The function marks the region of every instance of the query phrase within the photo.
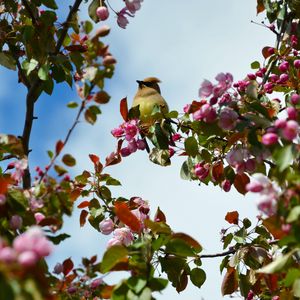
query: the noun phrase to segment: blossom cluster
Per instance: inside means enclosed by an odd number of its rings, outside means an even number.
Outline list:
[[[117,128],[113,129],[111,132],[114,137],[118,138],[122,138],[124,137],[127,142],[127,146],[122,148],[121,148],[120,152],[123,157],[129,156],[131,154],[137,151],[138,150],[145,150],[146,148],[146,143],[144,139],[140,139],[138,138],[139,130],[138,125],[138,121],[137,119],[133,119],[122,124]]]
[[[125,0],[125,7],[115,14],[117,14],[117,22],[118,26],[124,29],[125,29],[129,22],[127,17],[134,17],[135,13],[141,8],[141,2],[143,2],[143,0]],[[104,6],[99,6],[96,11],[96,13],[100,21],[103,21],[109,18],[109,11],[107,7],[107,6],[102,5]]]
[[[268,216],[272,216],[276,213],[277,205],[277,201],[279,198],[279,190],[278,188],[269,178],[262,174],[258,173],[252,175],[252,180],[251,182],[247,184],[246,189],[251,192],[255,193],[259,193],[260,197],[259,199],[258,208],[260,211]]]
[[[46,238],[42,229],[38,226],[32,226],[25,232],[15,238],[11,247],[7,245],[4,240],[0,239],[0,263],[2,262],[6,264],[18,263],[23,267],[31,267],[35,265],[40,259],[45,257],[49,255],[52,251],[53,247],[52,243]]]
[[[110,218],[106,218],[100,222],[99,227],[101,233],[105,235],[109,235],[113,232],[113,236],[108,242],[107,248],[116,245],[123,245],[127,246],[131,244],[134,240],[134,236],[130,228],[121,224],[116,216],[114,220]],[[132,201],[135,207],[131,212],[140,222],[142,229],[145,220],[149,218],[149,211],[150,211],[148,203],[144,200],[139,197],[135,197]]]

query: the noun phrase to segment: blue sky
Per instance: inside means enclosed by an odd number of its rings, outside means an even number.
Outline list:
[[[118,62],[113,80],[107,81],[106,89],[112,96],[110,103],[102,107],[103,115],[94,127],[84,123],[78,126],[66,150],[72,152],[78,161],[74,174],[91,167],[87,154],[94,153],[103,158],[115,148],[115,140],[110,134],[110,130],[122,122],[118,109],[120,99],[127,95],[130,102],[137,88],[135,80],[157,75],[162,81],[161,90],[171,109],[181,110],[184,105],[198,98],[198,88],[204,79],[212,80],[220,72],[231,72],[235,80],[243,79],[250,70],[250,63],[255,60],[262,60],[261,49],[265,46],[272,46],[275,38],[272,33],[263,27],[251,24],[251,20],[260,21],[255,12],[256,1],[224,0],[201,1],[197,0],[144,0],[142,8],[130,22],[126,30],[118,28],[114,17],[108,21],[112,28],[111,35],[105,39]],[[225,193],[219,189],[181,180],[179,174],[182,158],[174,158],[171,167],[163,168],[150,163],[145,152],[140,152],[123,160],[122,164],[111,168],[111,174],[122,182],[122,187],[112,189],[116,196],[139,196],[149,201],[154,213],[158,205],[166,213],[168,222],[174,230],[188,233],[197,239],[203,246],[206,253],[213,253],[221,251],[219,230],[226,225],[224,218],[227,211],[238,210],[241,216],[254,220],[257,213],[254,197],[243,197],[235,192]],[[63,138],[74,117],[76,112],[66,108],[66,103],[77,99],[76,94],[64,85],[59,85],[51,97],[44,96],[37,102],[36,111],[38,118],[34,123],[31,144],[33,151],[31,155],[32,166],[47,163],[46,150],[53,149],[56,140]],[[15,73],[0,68],[1,85],[0,94],[0,132],[21,135],[24,117],[25,89],[17,83]],[[83,229],[79,228],[78,211],[75,211],[74,216],[66,221],[65,231],[74,236],[61,245],[48,261],[52,264],[70,256],[77,261],[83,255],[103,254],[107,239],[87,226]],[[203,261],[208,280],[200,290],[191,286],[179,296],[171,287],[156,299],[220,299],[221,278],[218,266],[220,259]]]

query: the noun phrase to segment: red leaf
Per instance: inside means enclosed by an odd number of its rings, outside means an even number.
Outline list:
[[[159,207],[158,206],[154,219],[155,222],[166,222],[166,218],[164,213],[161,211]]]
[[[184,233],[174,233],[173,235],[172,233],[172,238],[175,238],[183,240],[185,243],[192,247],[198,252],[200,252],[202,250],[202,246],[200,245],[198,241],[195,240],[195,239],[188,235]]]
[[[96,165],[99,161],[100,160],[98,156],[93,154],[89,154],[89,157],[94,164]]]
[[[81,202],[77,207],[80,208],[84,208],[89,206],[90,202],[91,201],[85,201]]]
[[[250,181],[249,177],[244,173],[242,174],[236,174],[234,181],[234,185],[235,187],[238,192],[244,195],[247,193],[246,186]]]
[[[6,176],[4,177],[0,177],[0,194],[5,194],[7,191],[9,183],[10,184],[14,182],[12,178],[10,176]]]
[[[203,104],[202,102],[196,101],[194,100],[191,105],[188,112],[191,113],[193,113],[200,109]]]
[[[113,152],[108,156],[106,158],[106,162],[105,166],[109,166],[114,165],[120,163],[122,159],[121,156],[118,152]]]
[[[176,286],[176,291],[179,293],[184,290],[187,286],[188,282],[188,277],[186,271],[183,271]]]
[[[81,193],[81,189],[77,189],[73,190],[70,194],[70,200],[74,202],[80,195]]]
[[[256,9],[257,13],[258,14],[264,11],[265,10],[265,6],[264,5],[263,0],[257,0],[257,5]]]
[[[225,295],[229,295],[233,293],[238,289],[238,285],[237,274],[235,269],[231,267],[229,267],[224,277],[221,288],[222,293],[223,297]]]
[[[101,289],[100,296],[101,294],[101,298],[106,299],[111,299],[113,290],[115,286],[106,285]]]
[[[63,262],[63,272],[65,276],[73,269],[74,265],[71,259],[69,258],[67,259]]]
[[[219,162],[214,163],[212,167],[212,177],[215,182],[218,182],[222,180],[224,172],[224,169],[222,161],[217,161]]]
[[[127,120],[128,122],[128,108],[127,99],[126,97],[124,98],[120,101],[120,111],[121,115],[126,123]]]
[[[39,222],[39,224],[38,225],[42,227],[46,226],[55,225],[60,225],[60,221],[57,219],[53,217],[47,217],[43,219]]]
[[[270,56],[272,55],[269,50],[270,47],[269,46],[265,46],[262,50],[262,54],[265,59],[266,59]]]
[[[87,51],[87,47],[86,47],[82,45],[72,45],[65,47],[65,49],[71,52],[75,52],[76,51],[81,52],[85,52]]]
[[[56,147],[56,155],[60,155],[59,154],[63,148],[64,147],[64,143],[60,140],[58,142],[57,140]]]
[[[233,224],[238,224],[238,221],[239,215],[237,211],[233,211],[231,212],[227,212],[226,217],[225,215],[225,219],[228,223]]]
[[[129,226],[132,231],[136,232],[140,232],[141,228],[141,224],[137,217],[130,211],[126,203],[124,202],[117,201],[116,203],[115,201],[115,212],[120,221],[124,223],[125,225]]]
[[[276,239],[281,239],[288,234],[282,230],[282,222],[275,216],[273,216],[266,219],[264,219],[262,223],[273,236]]]
[[[88,216],[88,212],[86,210],[82,210],[80,216],[80,226],[83,227],[86,222],[86,217]]]

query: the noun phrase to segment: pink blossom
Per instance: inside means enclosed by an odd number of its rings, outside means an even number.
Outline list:
[[[194,168],[195,174],[200,180],[204,181],[209,174],[210,166],[207,162],[206,164],[203,160],[203,162],[196,164]]]
[[[206,80],[204,80],[201,85],[201,86],[199,90],[199,96],[200,98],[204,97],[208,97],[212,94],[213,90],[213,85],[210,81]]]
[[[171,147],[169,147],[169,156],[171,157],[175,154],[175,150]]]
[[[282,74],[281,74],[278,81],[276,82],[279,84],[283,84],[287,82],[289,78],[289,75],[284,73]]]
[[[278,135],[275,133],[269,132],[271,133],[267,133],[262,136],[262,144],[267,145],[265,146],[269,146],[277,143],[278,141]]]
[[[269,81],[273,82],[274,84],[279,78],[280,77],[276,74],[270,74],[269,77]]]
[[[146,143],[147,142],[143,139],[138,139],[136,143],[137,143],[137,148],[140,150],[145,150],[147,146]]]
[[[123,128],[119,127],[114,129],[111,131],[111,133],[112,135],[117,138],[120,137],[122,137],[123,136],[125,132]]]
[[[296,108],[294,107],[287,107],[286,109],[288,117],[291,120],[296,120],[298,116],[298,112]]]
[[[189,113],[190,107],[191,109],[191,104],[186,104],[183,109],[184,113]]]
[[[273,47],[269,47],[268,49],[268,53],[269,55],[273,55],[275,53],[275,49]]]
[[[202,120],[208,123],[212,123],[216,118],[216,112],[214,108],[209,104],[205,104],[201,106],[201,108],[194,113],[193,112],[193,116],[194,120]]]
[[[126,157],[130,155],[132,153],[128,147],[125,147],[121,149],[120,152],[120,153],[122,157]]]
[[[174,134],[172,136],[172,141],[175,142],[181,139],[183,137],[178,133]]]
[[[52,271],[56,274],[59,274],[63,272],[63,265],[60,263],[56,263],[55,267],[54,265],[54,270]]]
[[[117,13],[117,22],[118,26],[124,29],[126,29],[126,25],[127,26],[129,22],[127,16],[133,17],[133,15],[131,15],[127,10],[129,9],[126,7],[124,7],[121,11]]]
[[[30,267],[36,264],[39,259],[38,255],[35,252],[31,251],[23,251],[18,257],[18,261],[21,266],[26,267]]]
[[[4,194],[0,194],[0,206],[5,204],[6,202],[6,196]]]
[[[135,139],[132,139],[128,144],[127,148],[129,149],[131,153],[132,153],[136,152],[138,148],[137,143]]]
[[[255,80],[256,79],[256,75],[251,73],[247,74],[248,79],[251,80]]]
[[[293,120],[288,120],[290,121],[287,121],[286,125],[282,130],[282,134],[285,139],[289,141],[292,141],[298,135],[299,127],[298,123],[297,122]]]
[[[143,2],[143,0],[125,0],[125,4],[130,13],[135,14],[137,10],[139,10],[141,7],[141,2]]]
[[[256,181],[255,181],[248,183],[246,187],[247,191],[253,192],[254,193],[260,192],[262,191],[264,187],[263,186],[260,182]]]
[[[300,68],[300,60],[298,59],[293,62],[295,63],[293,63],[295,68],[298,69]]]
[[[29,200],[29,204],[31,211],[34,211],[43,207],[44,205],[44,204],[42,199],[36,199],[35,197],[31,197]]]
[[[221,185],[223,190],[226,192],[229,192],[231,188],[231,182],[227,179],[223,181]]]
[[[234,147],[236,148],[233,148],[228,152],[226,156],[226,161],[227,159],[228,164],[234,167],[235,167],[240,164],[244,162],[244,159],[248,158],[249,154],[247,150],[247,149],[240,148]]]
[[[35,219],[37,224],[38,224],[43,220],[45,219],[45,215],[39,212],[38,212],[34,214]]]
[[[276,120],[274,124],[276,128],[280,129],[285,127],[287,122],[288,121],[281,119],[277,119],[279,120]]]
[[[293,105],[296,105],[300,103],[300,95],[299,95],[295,93],[291,95],[290,100]]]
[[[289,67],[289,63],[287,61],[283,61],[278,67],[281,72],[286,72],[287,71]]]
[[[20,182],[24,174],[24,170],[27,168],[28,164],[28,163],[27,159],[24,159],[24,158],[20,160],[14,162],[15,171],[11,176],[15,181]]]
[[[102,278],[97,278],[95,279],[91,282],[90,287],[93,289],[95,289],[102,284],[104,284],[104,282]]]
[[[10,220],[10,227],[14,230],[20,229],[22,226],[23,221],[22,217],[17,215],[13,215]]]
[[[118,228],[114,230],[113,234],[114,234],[113,238],[108,241],[108,245],[107,246],[108,248],[115,245],[123,245],[127,246],[131,244],[134,238],[130,230],[131,229],[129,229],[125,227],[121,227],[123,228]]]
[[[100,222],[99,227],[100,230],[102,234],[107,235],[108,235],[113,232],[115,224],[114,223],[110,218],[107,218]]]
[[[0,250],[0,261],[6,263],[11,263],[15,261],[17,257],[17,254],[15,250],[10,247],[5,247],[1,249]]]
[[[33,252],[40,258],[47,256],[52,252],[53,246],[51,242],[44,236],[44,232],[42,230],[39,226],[31,226],[27,231],[15,238],[13,242],[13,248],[19,253],[21,253],[27,251],[31,251]]]
[[[225,130],[232,130],[235,128],[237,119],[238,119],[238,114],[233,110],[229,108],[226,108],[222,110],[220,114],[220,118],[218,123],[219,127]]]
[[[107,20],[109,16],[109,12],[108,8],[104,6],[101,6],[97,8],[96,13],[100,21],[102,21]]]
[[[125,138],[127,141],[131,141],[138,133],[137,120],[131,120],[127,122],[124,125],[125,134]]]
[[[265,84],[264,85],[264,89],[266,92],[267,93],[272,93],[273,91],[273,84],[269,82]]]

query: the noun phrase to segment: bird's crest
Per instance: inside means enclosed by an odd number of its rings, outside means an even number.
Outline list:
[[[148,77],[143,80],[143,82],[160,83],[161,82],[158,78],[154,77]]]

